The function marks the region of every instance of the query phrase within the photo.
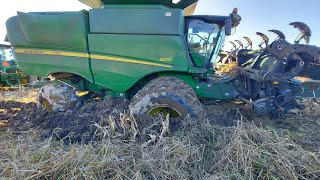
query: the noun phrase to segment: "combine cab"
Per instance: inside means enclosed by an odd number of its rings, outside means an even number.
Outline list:
[[[303,95],[315,94],[318,83],[312,83],[316,88],[310,89],[304,87],[300,81],[293,80],[293,76],[274,76],[273,71],[260,69],[254,66],[237,65],[238,73],[226,76],[220,76],[213,68],[225,39],[240,22],[241,18],[237,13],[236,9],[228,16],[192,15],[198,0],[182,0],[176,3],[170,0],[80,0],[84,3],[92,7],[89,11],[65,12],[40,12],[28,13],[18,12],[16,16],[9,18],[6,23],[9,41],[13,47],[18,64],[27,73],[43,77],[51,77],[69,85],[78,90],[88,91],[103,96],[108,95],[130,99],[133,114],[168,114],[172,117],[185,117],[189,115],[195,117],[201,114],[202,106],[197,98],[227,100],[238,99],[250,104],[258,114],[272,114],[277,115],[298,107],[295,97]],[[64,111],[71,108],[53,101],[52,96],[46,92],[65,92],[58,89],[63,87],[59,86],[45,86],[40,91],[38,105],[54,111]],[[247,59],[255,53],[248,49],[242,52],[237,48],[233,57],[238,62],[248,63]],[[305,56],[301,56],[298,64],[305,60]],[[281,61],[286,62],[291,60],[282,58]],[[64,96],[58,93],[54,96]],[[287,42],[279,40],[282,44]]]

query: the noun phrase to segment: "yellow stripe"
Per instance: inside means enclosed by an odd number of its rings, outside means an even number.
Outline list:
[[[65,56],[76,57],[91,58],[95,59],[112,61],[123,62],[127,63],[140,64],[154,66],[164,67],[168,68],[172,68],[172,66],[163,64],[148,62],[142,61],[116,57],[108,56],[95,55],[91,55],[84,53],[67,52],[61,51],[42,50],[36,49],[23,49],[17,48],[13,50],[16,53],[28,54],[45,55],[50,55]]]
[[[65,56],[78,57],[89,58],[90,56],[89,54],[83,53],[68,52],[60,51],[43,50],[35,49],[14,49],[15,53],[31,54],[44,55],[50,55]]]
[[[92,55],[90,57],[94,59],[106,60],[111,61],[123,62],[128,63],[140,64],[154,66],[158,66],[163,67],[172,68],[172,66],[168,65],[161,64],[149,62],[134,60],[122,58],[113,57],[109,56]]]

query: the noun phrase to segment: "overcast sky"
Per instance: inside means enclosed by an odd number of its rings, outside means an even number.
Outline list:
[[[255,46],[260,42],[260,38],[254,34],[259,31],[268,35],[272,40],[276,36],[266,31],[270,29],[278,29],[284,32],[289,42],[292,42],[299,33],[299,31],[291,26],[289,26],[289,23],[295,21],[302,21],[309,25],[313,32],[310,44],[319,45],[320,39],[320,24],[318,12],[320,5],[320,0],[242,0],[199,0],[198,6],[196,10],[196,14],[221,15],[228,15],[235,6],[239,9],[239,13],[242,17],[242,21],[236,31],[234,35],[230,36],[227,41],[235,39],[238,39],[245,42],[242,36],[248,36],[253,39]],[[75,0],[0,0],[3,2],[0,6],[0,41],[3,39],[6,33],[4,22],[10,17],[16,14],[16,11],[28,12],[33,11],[70,11],[75,10],[88,9],[88,7]],[[225,46],[229,46],[228,41]]]

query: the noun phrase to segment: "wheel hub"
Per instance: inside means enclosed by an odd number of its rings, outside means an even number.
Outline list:
[[[175,118],[182,117],[181,113],[177,110],[173,108],[169,107],[166,105],[160,105],[156,106],[150,109],[147,113],[148,115],[155,116],[159,114],[163,114],[161,115],[166,116],[168,114],[169,114],[171,118]]]

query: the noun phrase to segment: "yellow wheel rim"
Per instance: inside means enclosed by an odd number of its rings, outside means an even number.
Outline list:
[[[44,100],[42,104],[42,107],[46,109],[47,111],[51,112],[52,110],[52,105],[45,100]]]
[[[182,117],[181,113],[175,109],[173,108],[171,108],[165,105],[158,105],[160,106],[153,107],[153,108],[149,110],[147,114],[152,116],[156,116],[160,114],[163,114],[161,115],[166,116],[168,114],[169,114],[171,118],[175,118]]]
[[[23,84],[27,84],[28,83],[28,79],[26,78],[23,79],[19,81],[21,82],[19,83]]]

